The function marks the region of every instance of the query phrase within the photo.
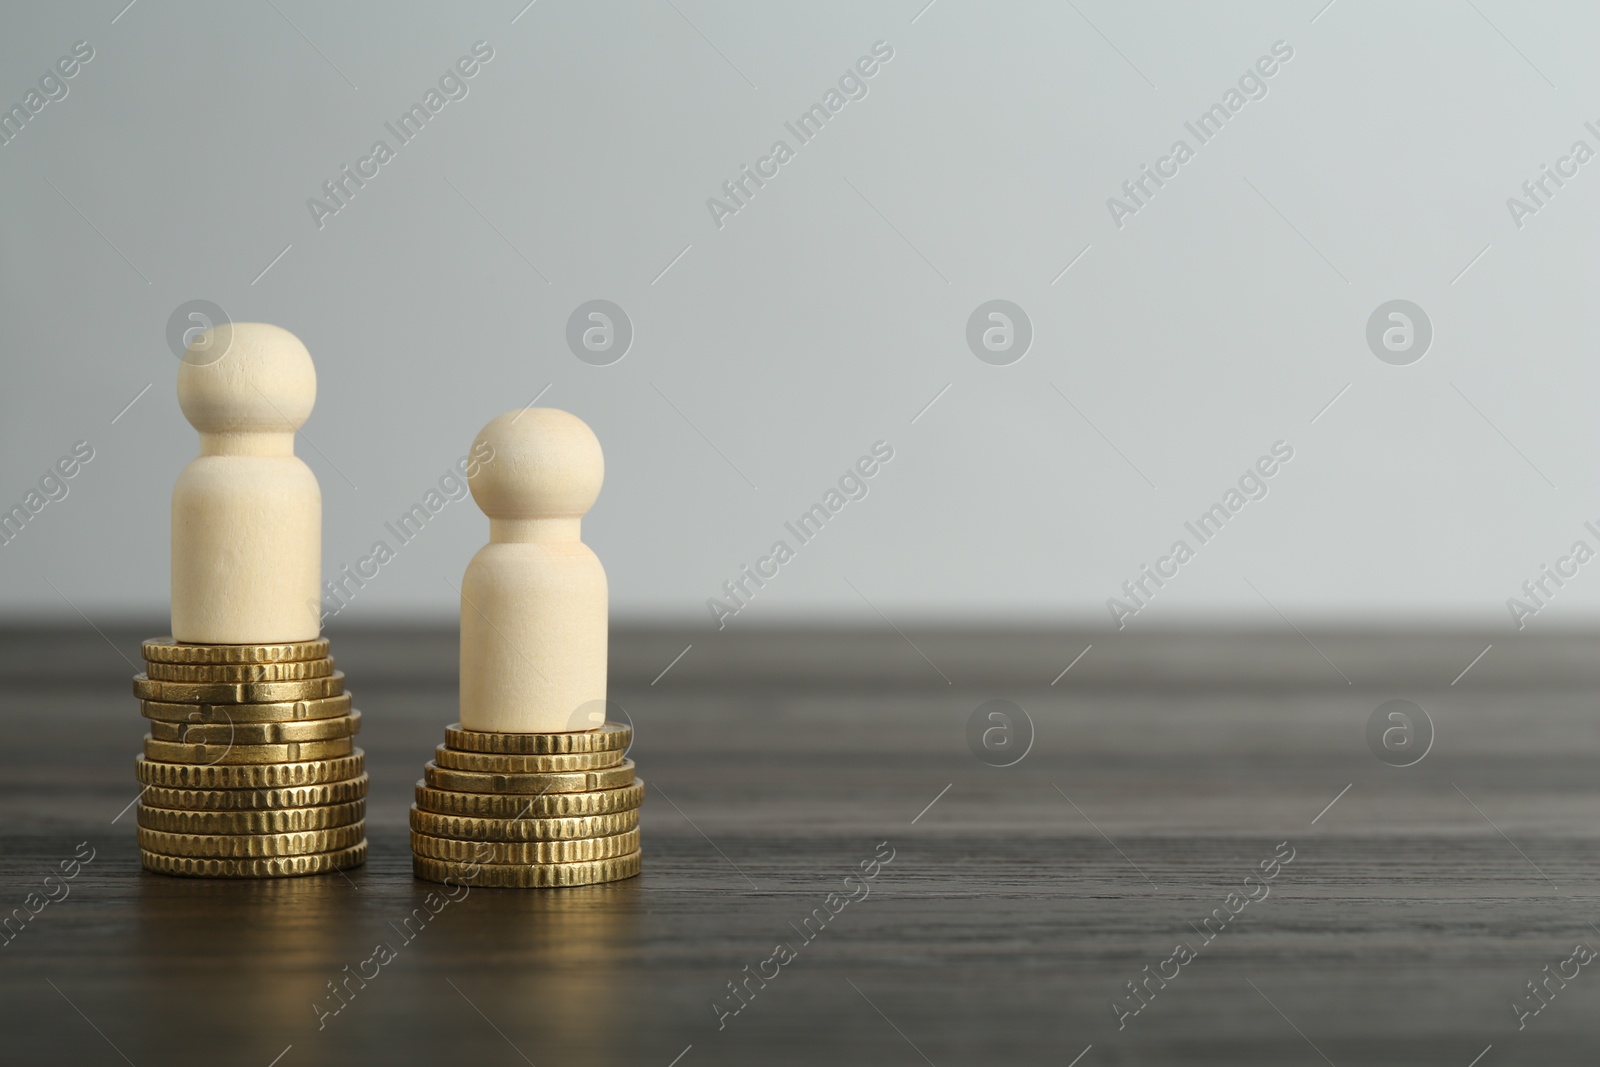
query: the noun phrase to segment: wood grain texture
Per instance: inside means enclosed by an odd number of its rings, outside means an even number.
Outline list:
[[[17,906],[85,840],[96,856],[0,953],[0,1019],[9,1062],[177,1064],[474,1063],[779,1064],[1066,1063],[1099,1064],[1472,1064],[1566,1064],[1593,1063],[1600,1039],[1600,974],[1589,965],[1519,1032],[1510,1002],[1580,940],[1600,948],[1596,678],[1591,634],[1516,639],[1472,634],[1308,634],[1350,685],[1297,635],[1234,633],[1118,635],[937,631],[893,630],[696,633],[629,629],[613,635],[612,693],[638,731],[631,753],[646,784],[643,876],[617,885],[544,893],[476,891],[402,930],[438,887],[410,878],[406,820],[413,782],[457,709],[454,631],[335,631],[332,644],[365,713],[370,863],[346,876],[245,884],[180,881],[139,872],[133,836],[133,759],[144,727],[126,682],[142,630],[12,632],[0,639],[0,691],[8,734],[0,763],[0,910]],[[1158,963],[1286,840],[1295,860],[1120,1031],[1110,1003]],[[1414,768],[1390,768],[1369,752],[1363,732],[1374,707],[1398,696],[1422,705],[1437,727],[1434,749]],[[993,697],[1016,701],[1035,724],[1034,747],[1014,768],[985,767],[967,748],[970,713]],[[794,929],[887,840],[895,858],[808,943]],[[785,940],[796,955],[722,1030],[712,1004]],[[385,941],[396,955],[319,1030],[315,1004]],[[1088,643],[1097,646],[1053,686],[1049,682]],[[1489,643],[1495,648],[1453,687],[1450,681]]]

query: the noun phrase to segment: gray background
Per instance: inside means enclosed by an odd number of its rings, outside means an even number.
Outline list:
[[[537,395],[588,420],[605,446],[609,477],[585,533],[609,570],[615,617],[711,623],[704,603],[880,438],[896,457],[729,627],[811,618],[1111,622],[1104,603],[1280,438],[1296,458],[1133,622],[1443,620],[1515,632],[1504,601],[1600,518],[1591,441],[1596,389],[1593,240],[1600,160],[1593,161],[1519,230],[1505,202],[1600,120],[1599,10],[1585,4],[1336,2],[1207,4],[731,3],[344,5],[114,1],[0,11],[0,100],[9,108],[80,38],[97,55],[0,155],[0,311],[5,343],[0,415],[0,501],[9,507],[80,438],[97,456],[0,554],[0,603],[10,619],[108,621],[166,610],[169,489],[197,442],[177,408],[165,323],[175,307],[196,297],[297,332],[318,362],[319,402],[298,446],[324,489],[325,572],[353,562],[463,454],[483,422]],[[458,578],[488,524],[469,501],[451,504],[355,597],[343,620],[450,617]],[[321,231],[305,204],[480,39],[494,60]],[[706,203],[881,38],[896,55],[739,215],[715,227]],[[1120,230],[1105,203],[1281,39],[1295,57]],[[627,358],[603,368],[578,361],[563,340],[571,310],[598,297],[625,307],[637,333]],[[1421,304],[1436,331],[1431,351],[1411,367],[1381,363],[1364,341],[1372,309],[1396,297]],[[1033,349],[1010,367],[981,363],[964,341],[969,313],[994,298],[1016,301],[1033,320]],[[1591,621],[1600,610],[1600,560],[1565,587],[1529,627]]]

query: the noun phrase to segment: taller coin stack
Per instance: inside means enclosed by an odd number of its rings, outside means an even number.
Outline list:
[[[626,725],[608,723],[596,730],[555,733],[508,733],[473,731],[451,726],[416,788],[416,802],[410,812],[414,875],[427,880],[483,886],[527,888],[582,885],[631,878],[641,871],[638,817],[645,787],[634,777],[634,763],[624,757],[633,733]]]
[[[185,876],[257,878],[302,875],[359,866],[366,855],[364,820],[367,782],[362,751],[352,746],[361,722],[324,638],[282,644],[242,645],[183,643],[166,636],[143,642],[146,671],[133,679],[133,689],[151,726],[136,768],[142,786],[137,817],[142,866],[154,872]]]

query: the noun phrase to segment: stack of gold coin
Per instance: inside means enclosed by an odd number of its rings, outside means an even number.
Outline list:
[[[151,728],[136,767],[142,789],[138,807],[138,837],[143,867],[154,872],[184,876],[256,878],[297,876],[359,866],[366,855],[364,753],[352,743],[361,723],[325,639],[270,645],[215,645],[183,643],[164,636],[143,642],[146,671],[135,676],[132,687]]]
[[[625,754],[633,731],[624,725],[609,722],[597,730],[561,733],[507,733],[471,731],[452,725],[418,785],[410,817],[414,875],[427,880],[481,886],[526,888],[582,885],[620,880],[637,875],[641,868],[638,816],[644,790]]]

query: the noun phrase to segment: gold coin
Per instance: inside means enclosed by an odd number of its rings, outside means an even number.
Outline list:
[[[319,760],[349,755],[353,748],[353,740],[347,737],[330,740],[272,744],[189,744],[156,740],[147,734],[144,741],[144,754],[149,759],[169,762],[209,765],[242,764],[271,764]]]
[[[251,835],[297,833],[351,825],[364,819],[366,805],[364,799],[347,803],[260,811],[192,811],[152,807],[141,803],[137,815],[138,825],[152,830],[189,835],[197,834],[208,835],[224,834]]]
[[[534,819],[606,815],[640,808],[644,794],[644,785],[636,781],[621,788],[594,791],[563,793],[553,792],[537,796],[456,791],[434,788],[419,780],[415,787],[416,807],[422,811],[438,814],[488,819]]]
[[[436,747],[435,763],[441,768],[492,773],[542,773],[602,769],[619,765],[623,759],[622,750],[541,755],[518,755],[455,751],[442,745]]]
[[[205,858],[162,855],[141,849],[141,864],[147,870],[158,873],[192,877],[241,878],[290,877],[353,868],[365,862],[367,846],[364,841],[352,847],[329,852],[266,858]]]
[[[167,788],[208,790],[231,789],[246,790],[335,783],[364,774],[364,752],[358,748],[349,756],[299,762],[256,764],[222,764],[214,765],[155,761],[141,756],[136,759],[137,778],[143,784]]]
[[[211,789],[146,786],[139,799],[150,807],[191,811],[264,811],[323,806],[346,803],[365,798],[368,790],[368,776],[361,774],[355,777],[317,784],[268,788],[229,788]]]
[[[299,680],[331,676],[335,663],[330,657],[311,660],[253,664],[194,664],[146,663],[147,678],[159,680],[193,682],[247,682]]]
[[[505,774],[452,770],[438,767],[432,760],[424,766],[426,783],[434,788],[467,792],[535,794],[594,791],[623,787],[633,782],[635,765],[632,761],[625,761],[617,767],[600,770],[544,773],[511,773]]]
[[[349,714],[352,704],[352,693],[346,691],[338,695],[315,699],[247,704],[141,701],[141,714],[152,720],[191,723],[256,723],[297,721],[322,719]]]
[[[328,656],[329,644],[328,638],[318,638],[308,641],[258,645],[199,644],[177,642],[171,635],[144,640],[143,645],[143,657],[148,662],[200,664],[241,664],[309,660]]]
[[[413,872],[416,877],[436,882],[486,887],[526,888],[583,885],[621,880],[639,875],[643,854],[637,851],[628,855],[595,861],[558,864],[494,864],[445,861],[413,855]]]
[[[452,750],[515,755],[542,755],[622,750],[627,748],[632,739],[631,727],[618,723],[607,723],[598,729],[585,731],[552,733],[522,733],[471,731],[454,724],[446,728],[446,745]]]
[[[263,682],[186,682],[151,679],[142,673],[134,675],[133,694],[142,700],[171,702],[244,704],[301,701],[339,695],[343,690],[345,677],[342,671],[336,670],[328,677],[291,681]]]
[[[326,829],[289,833],[255,834],[194,834],[172,833],[140,827],[137,832],[140,849],[160,855],[217,858],[258,858],[301,855],[342,850],[364,841],[364,823],[358,823]]]
[[[361,724],[361,713],[357,709],[346,716],[290,722],[250,723],[203,723],[150,721],[150,735],[154,740],[189,744],[236,745],[282,744],[348,738],[359,732]]]
[[[456,862],[471,861],[483,856],[479,862],[510,864],[546,864],[580,862],[613,858],[637,851],[639,847],[639,831],[635,829],[616,835],[569,840],[511,842],[458,841],[414,832],[410,835],[412,851],[415,855]],[[482,848],[485,845],[489,846],[487,856]]]
[[[639,816],[637,809],[599,815],[516,819],[467,817],[428,812],[413,806],[410,810],[410,826],[413,831],[439,838],[449,838],[459,841],[548,841],[603,837],[637,829]]]

